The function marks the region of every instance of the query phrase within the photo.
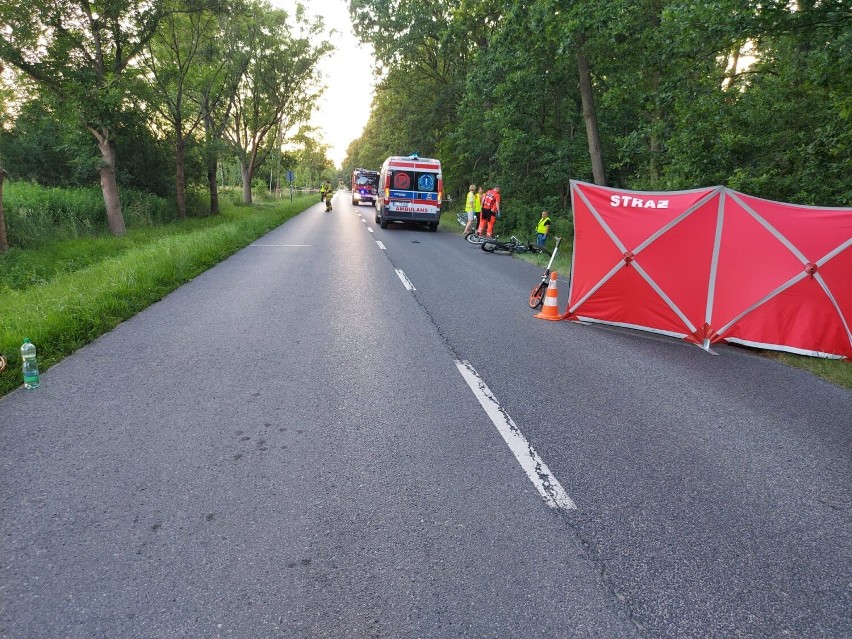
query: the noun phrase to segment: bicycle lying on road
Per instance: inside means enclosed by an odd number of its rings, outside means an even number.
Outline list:
[[[543,274],[541,282],[534,287],[529,297],[529,306],[533,309],[539,308],[542,304],[550,281],[551,271],[551,267],[557,253],[561,241],[561,237],[557,237],[554,249],[547,266]]]
[[[532,253],[547,253],[546,249],[535,244],[525,243],[521,242],[517,237],[512,236],[510,240],[506,242],[499,241],[495,238],[484,238],[481,242],[481,247],[484,252],[505,252],[510,254],[531,252]]]

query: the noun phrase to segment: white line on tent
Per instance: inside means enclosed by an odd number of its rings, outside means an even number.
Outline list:
[[[732,337],[726,337],[724,341],[739,344],[745,346],[762,349],[783,351],[805,356],[818,357],[829,359],[844,359],[844,356],[835,354],[792,347],[788,345],[780,345],[768,343],[758,342]]]
[[[808,276],[806,272],[802,271],[749,307],[736,316],[717,332],[722,334],[738,321],[756,309]],[[849,339],[852,344],[852,333],[846,320],[829,288],[818,272],[813,276],[829,299],[839,316]],[[816,262],[817,266],[821,266],[850,246],[852,246],[852,238]],[[806,258],[803,264],[807,264]],[[726,336],[726,340],[731,341]]]
[[[826,263],[848,248],[852,246],[852,238],[849,239],[835,249],[827,254],[822,258],[816,262],[817,267],[822,267]]]
[[[640,331],[656,335],[661,335],[672,338],[681,339],[688,337],[686,333],[654,328],[623,322],[619,322],[577,315],[577,319],[582,323],[587,324],[596,324],[612,326]],[[688,345],[690,348],[694,345],[684,342],[684,345]]]
[[[715,290],[719,259],[721,247],[721,242],[724,219],[724,208],[726,191],[723,189],[720,195],[717,216],[717,224],[714,243],[708,287],[708,293],[705,311],[705,321],[707,325],[712,326],[712,312],[715,299]],[[703,345],[704,350],[709,350],[709,338],[705,338]]]
[[[579,195],[583,200],[592,214],[601,226],[605,232],[619,249],[622,253],[626,253],[627,249],[624,245],[604,220],[587,198],[583,192],[578,190]]]
[[[646,280],[669,307],[681,320],[687,327],[692,335],[697,329],[682,312],[669,296],[663,291],[651,277],[641,266],[638,261],[634,261],[633,264],[639,274]]]
[[[691,215],[716,195],[723,187],[716,187],[707,195],[687,209],[681,214],[672,220],[652,235],[632,251],[635,256],[662,235]]]
[[[567,312],[572,313],[578,308],[617,273],[623,266],[623,262],[619,261],[605,277],[597,284],[584,296],[573,305]]]
[[[852,343],[852,333],[846,320],[835,298],[828,287],[823,278],[819,273],[815,273],[814,278],[823,290],[837,313],[843,325],[851,345]]]
[[[781,285],[758,301],[753,304],[736,316],[720,329],[716,332],[722,334],[743,317],[795,284],[805,278],[808,274],[803,271]]]
[[[729,190],[729,194],[739,205],[792,253],[801,261],[803,265],[807,264],[808,260],[781,232],[776,229],[766,220],[756,212],[748,205],[738,197],[737,193]]]
[[[575,189],[588,208],[589,211],[598,222],[619,250],[623,253],[627,252],[626,248],[612,230],[606,223],[585,195],[580,189]],[[621,259],[610,272],[582,298],[565,312],[571,313],[578,308],[621,269],[622,265]],[[569,290],[569,296],[573,285],[574,265],[573,261],[575,252],[572,250],[572,267],[571,282]],[[572,199],[572,210],[574,205]]]

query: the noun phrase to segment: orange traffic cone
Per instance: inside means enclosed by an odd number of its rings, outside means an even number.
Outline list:
[[[550,278],[550,282],[547,289],[542,310],[542,311],[534,316],[535,318],[556,321],[563,319],[558,310],[558,301],[557,280],[558,276],[556,272],[552,272]]]

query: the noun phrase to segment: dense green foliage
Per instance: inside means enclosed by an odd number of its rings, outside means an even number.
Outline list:
[[[194,187],[207,187],[209,212],[218,213],[219,162],[237,161],[245,202],[250,202],[261,169],[275,162],[276,183],[282,170],[297,168],[299,153],[290,154],[297,161],[282,167],[281,146],[325,150],[303,128],[310,118],[320,91],[316,66],[331,48],[318,20],[311,22],[298,2],[290,14],[263,0],[71,0],[64,2],[32,3],[27,0],[8,0],[0,8],[0,110],[0,165],[12,182],[24,180],[48,186],[83,187],[101,185],[103,204],[100,210],[114,235],[125,231],[127,188],[171,198],[179,218],[198,213]],[[22,218],[9,215],[7,227],[12,247],[31,229],[14,227]],[[314,159],[305,174],[315,173]]]
[[[844,0],[771,0],[759,4],[735,0],[609,0],[605,2],[554,0],[436,0],[428,3],[406,0],[391,4],[380,0],[349,0],[357,35],[376,49],[381,74],[370,119],[362,137],[351,144],[344,169],[356,166],[377,167],[387,155],[417,153],[442,158],[448,192],[458,199],[470,184],[501,185],[507,210],[521,216],[521,229],[533,223],[541,209],[566,210],[569,179],[594,180],[578,82],[578,54],[588,59],[607,181],[611,186],[651,190],[676,189],[721,184],[765,198],[824,206],[852,206],[852,13]]]
[[[36,248],[55,240],[98,236],[106,232],[104,200],[99,188],[93,187],[46,187],[24,182],[9,182],[4,189],[4,205],[11,246],[25,249]],[[138,228],[167,223],[175,220],[177,216],[172,200],[144,191],[124,189],[122,193],[122,201],[128,228]],[[205,214],[207,206],[206,199],[201,192],[196,191],[191,199],[193,212],[197,215]]]

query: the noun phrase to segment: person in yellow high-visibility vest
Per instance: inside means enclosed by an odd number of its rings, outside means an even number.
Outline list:
[[[536,242],[539,247],[544,247],[546,242],[547,237],[551,223],[550,217],[548,211],[542,211],[541,216],[536,228]]]
[[[474,184],[470,184],[466,198],[465,207],[465,211],[467,215],[467,223],[464,230],[464,235],[466,235],[470,232],[471,227],[476,228],[475,223],[476,186]]]

